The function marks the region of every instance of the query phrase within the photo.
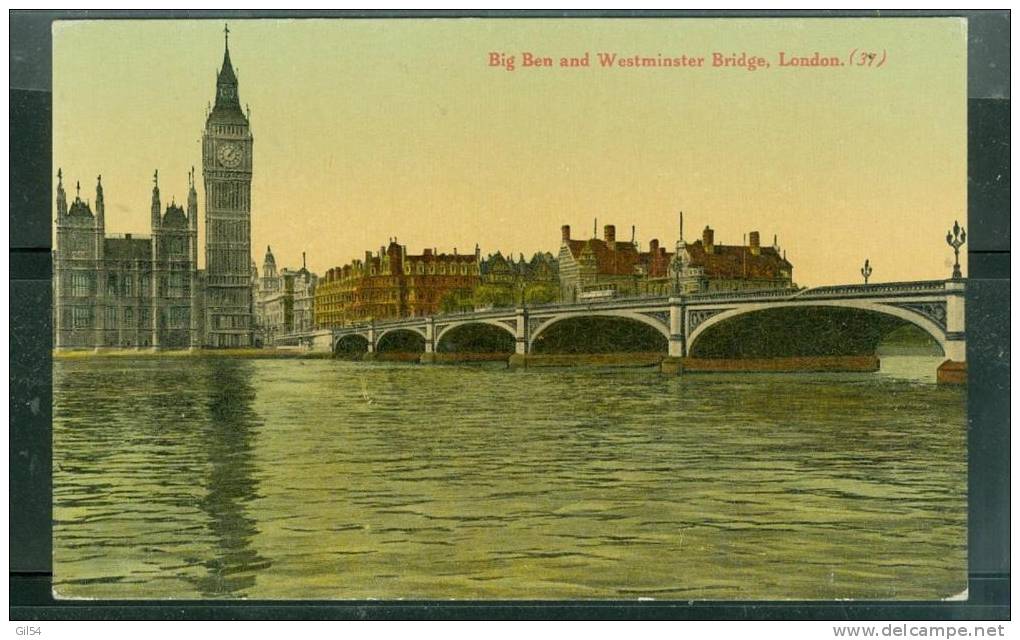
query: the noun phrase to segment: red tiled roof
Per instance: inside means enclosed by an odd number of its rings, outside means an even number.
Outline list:
[[[751,278],[760,279],[779,278],[781,270],[791,270],[793,266],[772,247],[762,247],[756,256],[748,246],[714,245],[712,253],[706,253],[702,240],[685,244],[691,257],[691,266],[703,268],[706,276],[710,278]],[[649,277],[665,277],[674,254],[660,247],[654,252],[638,252],[631,242],[615,242],[615,249],[610,248],[604,240],[595,239],[585,240],[570,239],[566,241],[574,260],[579,260],[587,247],[594,254],[599,275],[634,275],[636,266],[640,265]]]
[[[614,248],[610,248],[605,240],[591,239],[589,240],[567,240],[568,245],[575,260],[579,260],[586,249],[590,250],[596,259],[597,268],[599,275],[631,275],[635,273],[635,266],[641,261],[641,256],[632,243],[616,241]]]
[[[686,245],[691,258],[691,266],[702,267],[709,278],[749,278],[760,279],[779,278],[781,270],[792,270],[792,265],[781,256],[774,247],[762,247],[756,256],[748,246],[714,245],[712,254],[707,252],[701,240]]]

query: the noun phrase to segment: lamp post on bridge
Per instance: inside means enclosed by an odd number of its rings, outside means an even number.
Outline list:
[[[946,240],[947,244],[954,249],[954,267],[952,277],[954,279],[962,279],[962,275],[959,262],[959,248],[964,245],[966,241],[966,230],[958,224],[958,221],[954,221],[953,228],[947,233]]]
[[[522,278],[517,282],[517,287],[520,293],[520,307],[525,310],[526,307],[526,292],[528,284],[526,279]]]
[[[863,267],[860,271],[864,279],[864,284],[867,285],[869,278],[873,271],[873,269],[871,268],[869,259],[866,259]]]

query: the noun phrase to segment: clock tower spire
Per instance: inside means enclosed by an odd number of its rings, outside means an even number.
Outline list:
[[[217,88],[214,111],[219,110],[224,113],[231,112],[244,117],[241,110],[238,92],[238,81],[230,59],[229,44],[229,27],[224,25],[225,45],[223,62],[220,70],[217,75]]]
[[[253,139],[247,117],[241,108],[238,92],[238,81],[230,59],[229,44],[229,27],[224,25],[224,62],[217,76],[215,102],[207,117],[203,138],[202,164],[205,189],[206,229],[205,265],[206,273],[204,316],[204,346],[216,348],[252,347],[252,295],[250,283],[251,192]]]

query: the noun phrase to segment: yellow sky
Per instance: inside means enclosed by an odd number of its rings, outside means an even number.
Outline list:
[[[270,243],[280,266],[299,267],[303,250],[317,273],[376,249],[394,235],[415,254],[423,248],[517,252],[558,249],[561,224],[571,224],[575,236],[591,237],[593,223],[615,223],[618,237],[629,239],[632,224],[643,247],[654,237],[672,246],[677,234],[677,212],[683,209],[688,240],[709,223],[723,244],[740,243],[748,231],[759,230],[765,243],[777,233],[800,285],[858,281],[864,258],[872,260],[875,281],[949,277],[953,254],[945,244],[946,229],[966,212],[966,22],[957,19],[733,20],[438,20],[232,20],[230,46],[242,104],[250,104],[255,144],[252,217],[253,257],[259,265]],[[80,178],[84,197],[94,198],[95,175],[103,173],[109,232],[148,233],[152,169],[159,168],[163,199],[185,200],[187,171],[201,162],[199,142],[223,49],[223,21],[150,21],[57,22],[54,27],[54,164],[63,168],[70,195]],[[885,53],[881,68],[779,68],[778,53],[847,57],[854,50]],[[597,52],[652,56],[705,56],[703,68],[600,68]],[[555,58],[592,53],[591,68],[520,68],[522,51]],[[770,60],[769,69],[712,68],[711,55],[745,52]],[[488,66],[490,51],[516,55],[516,71]]]

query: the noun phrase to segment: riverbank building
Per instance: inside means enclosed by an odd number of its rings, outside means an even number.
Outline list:
[[[225,29],[225,48],[222,66],[217,76],[215,104],[208,112],[202,138],[202,169],[205,197],[205,270],[198,270],[198,197],[194,167],[188,174],[186,203],[180,205],[173,199],[163,208],[158,171],[153,175],[149,235],[106,233],[105,196],[101,177],[96,179],[95,202],[82,198],[80,183],[76,183],[74,201],[68,202],[61,170],[57,173],[54,263],[54,346],[57,350],[111,348],[241,348],[253,346],[253,291],[250,259],[252,154],[253,142],[248,115],[241,109],[237,78],[230,59],[228,33]]]

